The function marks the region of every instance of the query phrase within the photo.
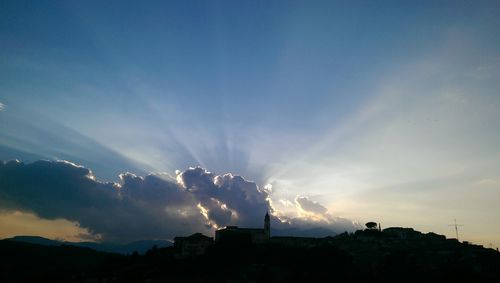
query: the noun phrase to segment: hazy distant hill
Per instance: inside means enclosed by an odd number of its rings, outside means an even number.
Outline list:
[[[16,236],[7,240],[43,245],[48,246],[57,246],[66,245],[79,247],[90,248],[99,251],[123,254],[131,254],[136,250],[139,254],[143,254],[154,246],[158,248],[162,248],[172,246],[172,242],[163,240],[149,240],[137,241],[125,244],[102,243],[90,242],[70,242],[53,240],[37,236]]]

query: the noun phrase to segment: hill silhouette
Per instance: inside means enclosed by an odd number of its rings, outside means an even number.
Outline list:
[[[0,272],[2,282],[78,282],[79,278],[100,277],[103,271],[105,273],[123,264],[124,256],[117,254],[99,252],[89,248],[84,248],[64,245],[60,246],[54,245],[50,246],[6,240],[1,240],[0,243]]]
[[[454,280],[476,282],[500,282],[500,253],[495,250],[452,239],[433,233],[421,233],[410,228],[393,227],[381,231],[368,229],[321,238],[302,238],[282,237],[272,238],[269,243],[258,245],[213,245],[201,256],[183,257],[175,247],[158,248],[154,247],[143,255],[136,253],[127,256],[100,252],[85,248],[70,246],[45,246],[8,240],[0,240],[0,260],[5,263],[0,269],[3,278],[2,282],[27,282],[40,281],[63,282],[333,282],[364,282],[368,281],[401,282],[437,282]]]
[[[37,236],[16,236],[8,239],[8,240],[37,244],[49,246],[62,246],[62,245],[79,247],[88,248],[98,251],[113,253],[117,253],[126,255],[136,252],[143,254],[154,246],[160,248],[172,246],[172,242],[164,240],[144,240],[136,241],[124,244],[95,242],[75,242],[61,241],[53,240]]]

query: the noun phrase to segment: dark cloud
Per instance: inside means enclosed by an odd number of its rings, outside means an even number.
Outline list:
[[[204,169],[198,167],[189,169],[179,174],[178,177],[179,183],[188,191],[198,198],[203,206],[208,208],[211,213],[212,218],[218,226],[237,223],[240,225],[261,225],[263,215],[268,211],[272,210],[268,200],[268,195],[266,191],[260,189],[254,182],[248,181],[239,176],[234,176],[231,174],[227,174],[220,176],[209,172]]]
[[[105,240],[122,241],[150,238],[170,238],[199,231],[209,233],[211,229],[229,224],[248,225],[261,224],[263,216],[270,208],[266,193],[260,190],[255,183],[247,181],[240,177],[229,174],[218,176],[200,168],[192,168],[180,173],[176,179],[165,174],[153,174],[142,177],[129,173],[120,174],[121,183],[104,183],[96,181],[89,169],[64,161],[39,161],[29,164],[13,161],[0,163],[0,205],[6,209],[19,209],[33,212],[43,218],[51,219],[62,218],[75,221],[95,234],[100,234]]]
[[[29,164],[17,162],[8,162],[0,165],[0,205],[7,209],[19,209],[33,212],[43,218],[51,219],[62,218],[75,221],[93,233],[102,235],[104,240],[115,241],[129,241],[139,239],[170,238],[180,234],[186,234],[195,231],[207,232],[206,222],[200,215],[199,210],[196,206],[196,199],[187,193],[172,179],[164,179],[163,176],[149,175],[143,178],[128,174],[121,175],[122,185],[115,183],[102,183],[93,179],[92,173],[89,169],[66,162],[39,161]]]
[[[43,218],[50,219],[62,218],[77,222],[92,233],[101,236],[104,241],[129,241],[141,239],[163,239],[198,232],[212,234],[214,228],[232,225],[259,227],[263,225],[263,216],[268,211],[273,213],[268,191],[259,188],[255,183],[231,174],[217,175],[202,168],[191,168],[178,173],[175,177],[164,174],[151,174],[143,177],[128,173],[120,174],[120,183],[97,181],[89,169],[66,161],[38,161],[28,164],[16,161],[0,162],[0,207],[7,210],[19,210],[32,212]],[[272,217],[272,222],[275,228],[282,229],[293,227],[314,227],[315,224],[302,219],[287,219]],[[326,212],[326,208],[305,198],[297,198],[297,202],[305,210],[317,213]]]

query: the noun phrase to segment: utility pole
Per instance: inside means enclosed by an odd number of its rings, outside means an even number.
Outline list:
[[[459,240],[458,233],[458,227],[460,226],[464,226],[460,224],[457,224],[456,219],[454,219],[454,224],[450,224],[449,226],[454,226],[456,233],[456,237],[457,241]]]

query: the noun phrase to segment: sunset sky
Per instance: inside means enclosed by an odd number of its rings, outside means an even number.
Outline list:
[[[0,1],[0,161],[0,238],[27,234],[74,240],[104,240],[125,241],[143,238],[166,238],[199,231],[208,234],[227,224],[260,225],[266,210],[271,210],[276,220],[297,228],[326,227],[337,232],[357,229],[367,221],[381,222],[382,227],[399,226],[455,237],[454,218],[461,224],[459,239],[500,248],[500,30],[500,1],[453,1]]]

